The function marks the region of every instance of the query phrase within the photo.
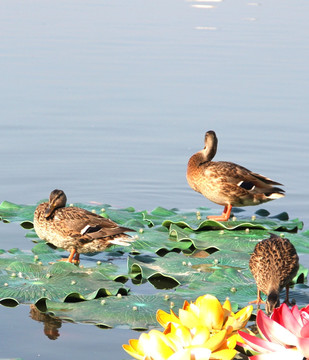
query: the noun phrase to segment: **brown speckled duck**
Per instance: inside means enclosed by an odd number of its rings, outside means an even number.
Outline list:
[[[216,153],[218,141],[214,131],[208,131],[205,136],[205,145],[203,149],[193,155],[188,162],[187,171],[187,180],[191,188],[200,193],[213,202],[225,207],[221,216],[208,216],[208,219],[220,221],[226,221],[229,219],[232,207],[235,206],[239,207],[244,206],[257,205],[272,200],[284,197],[284,190],[273,185],[283,185],[259,174],[255,173],[241,166],[231,162],[221,161],[216,162],[212,161]]]
[[[67,199],[65,193],[61,190],[56,189],[52,191],[49,198],[49,202],[45,202],[37,206],[34,215],[34,228],[38,236],[45,241],[70,252],[69,257],[65,260],[70,262],[79,263],[79,253],[91,253],[103,251],[112,244],[116,244],[128,246],[133,239],[124,232],[135,230],[120,226],[111,220],[81,208],[75,207],[66,207],[66,203]]]
[[[299,259],[295,248],[291,242],[286,238],[282,238],[274,234],[271,234],[270,238],[263,240],[257,244],[251,257],[249,263],[250,270],[254,277],[257,285],[257,300],[250,302],[258,304],[264,303],[261,298],[261,291],[267,295],[266,306],[266,311],[268,315],[271,314],[274,308],[280,305],[279,295],[282,289],[286,286],[286,297],[284,302],[290,305],[289,300],[289,284],[296,275],[299,268]]]

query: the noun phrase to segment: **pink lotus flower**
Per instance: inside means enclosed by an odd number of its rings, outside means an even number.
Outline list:
[[[294,360],[298,360],[309,359],[309,305],[305,308],[303,308],[300,311],[296,305],[290,309],[284,302],[279,308],[275,308],[271,318],[267,317],[261,310],[258,311],[256,320],[259,331],[263,338],[261,338],[239,331],[239,334],[243,339],[250,349],[261,354],[250,357],[250,359],[256,360],[277,359],[281,360],[285,359]],[[238,344],[242,346],[245,344]]]

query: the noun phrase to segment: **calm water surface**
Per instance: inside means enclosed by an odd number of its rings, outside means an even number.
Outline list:
[[[309,224],[308,141],[309,26],[307,19],[309,4],[306,0],[196,2],[178,0],[88,1],[71,0],[35,1],[2,0],[0,4],[0,43],[1,89],[0,108],[1,140],[1,178],[0,199],[29,205],[47,197],[53,188],[63,188],[70,202],[103,202],[118,207],[132,206],[139,210],[150,210],[159,205],[169,208],[192,209],[202,205],[213,207],[219,214],[222,209],[191,190],[185,180],[186,164],[191,154],[202,148],[205,130],[214,129],[217,133],[219,144],[216,159],[234,161],[283,183],[287,194],[286,198],[263,205],[273,214],[284,211],[303,220],[307,229]],[[87,325],[62,324],[58,340],[50,340],[43,334],[43,324],[30,318],[28,305],[11,309],[0,307],[1,318],[0,331],[2,342],[0,357],[21,357],[25,359],[61,359],[64,352],[70,351],[75,359],[93,358],[100,359],[128,359],[120,345],[139,334],[128,330],[103,330]],[[24,237],[25,231],[17,225],[0,223],[1,249],[16,247],[29,250],[33,244]],[[245,214],[251,215],[258,208],[248,207]]]

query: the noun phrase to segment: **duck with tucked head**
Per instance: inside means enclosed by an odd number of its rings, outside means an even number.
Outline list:
[[[218,142],[216,135],[214,131],[208,131],[205,136],[205,145],[203,149],[193,155],[189,160],[187,168],[187,180],[191,188],[200,193],[213,202],[225,207],[221,216],[208,216],[208,219],[220,221],[226,221],[229,219],[232,207],[234,206],[238,207],[256,205],[276,199],[284,197],[284,190],[276,186],[281,184],[259,174],[253,172],[240,165],[231,162],[221,161],[216,162],[212,160],[216,154]]]
[[[75,207],[66,207],[66,203],[67,199],[65,193],[61,190],[56,189],[51,192],[48,203],[47,201],[37,206],[34,215],[34,228],[38,236],[42,239],[53,245],[64,249],[70,252],[70,256],[65,261],[79,263],[79,254],[84,253],[92,253],[104,251],[105,249],[113,244],[128,246],[134,239],[125,233],[135,230],[120,226],[111,220],[81,208]]]
[[[255,304],[265,303],[261,298],[261,292],[263,292],[267,297],[265,310],[269,316],[272,313],[274,308],[280,305],[279,295],[284,286],[286,289],[286,297],[284,302],[289,306],[289,285],[298,272],[299,266],[299,259],[295,248],[291,242],[286,238],[282,238],[274,234],[271,234],[270,238],[261,241],[256,245],[249,262],[249,267],[257,285],[257,300],[250,302]]]

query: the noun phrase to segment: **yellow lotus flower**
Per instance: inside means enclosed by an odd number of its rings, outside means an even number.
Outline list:
[[[248,306],[235,314],[231,311],[231,303],[227,299],[222,306],[218,299],[211,295],[205,295],[198,298],[195,302],[191,303],[185,301],[183,307],[179,311],[178,317],[171,309],[170,314],[162,310],[158,310],[157,315],[157,321],[165,328],[163,333],[157,330],[151,330],[148,334],[143,333],[138,340],[129,340],[129,344],[123,345],[124,350],[133,357],[139,360],[206,360],[210,359],[225,360],[230,360],[234,358],[236,354],[235,346],[238,339],[237,330],[242,329],[247,323],[253,308],[252,306]]]
[[[156,330],[152,330],[147,334],[143,333],[138,340],[130,340],[128,345],[123,345],[124,350],[133,357],[139,360],[149,359],[158,360],[203,360],[214,359],[229,360],[233,359],[236,354],[236,350],[228,348],[226,344],[226,330],[222,330],[213,335],[210,334],[207,328],[200,328],[193,331],[182,325],[175,326],[173,323],[169,323],[163,334]]]
[[[227,329],[229,335],[236,331],[245,327],[251,315],[253,309],[252,305],[246,307],[234,314],[231,309],[231,304],[228,299],[224,302],[223,307],[216,297],[207,294],[198,298],[195,302],[191,303],[185,302],[182,309],[179,310],[179,317],[171,310],[169,314],[162,310],[157,310],[157,321],[165,328],[169,322],[176,324],[184,324],[190,328],[194,328],[198,326],[206,326],[210,332],[217,331],[223,329]]]

